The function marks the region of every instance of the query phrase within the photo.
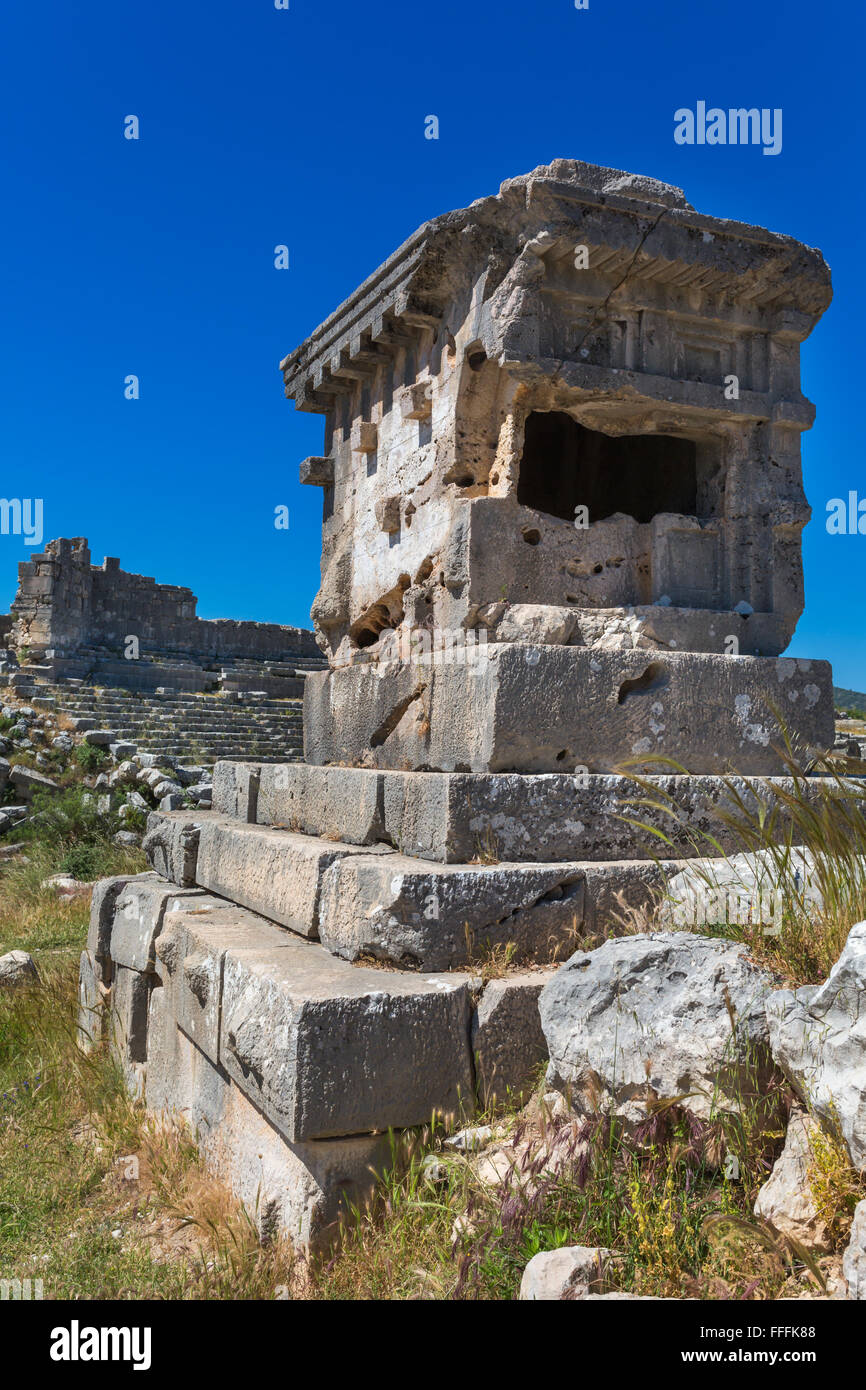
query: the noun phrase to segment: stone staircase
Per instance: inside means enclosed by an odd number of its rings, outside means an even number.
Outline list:
[[[216,694],[135,692],[68,681],[61,684],[48,682],[16,687],[15,695],[39,708],[50,709],[74,719],[92,719],[92,727],[115,730],[119,740],[135,743],[140,751],[156,753],[206,766],[218,761],[254,758],[265,763],[298,760],[303,758],[303,700],[283,699],[247,693]]]
[[[280,699],[302,698],[304,677],[311,671],[323,669],[326,663],[322,656],[305,654],[291,655],[280,661],[240,657],[208,659],[194,654],[149,650],[136,660],[125,660],[121,653],[100,648],[82,646],[73,656],[52,656],[38,663],[19,665],[14,653],[0,649],[0,676],[23,695],[36,683],[109,687],[146,694],[162,689],[198,694],[256,692]]]

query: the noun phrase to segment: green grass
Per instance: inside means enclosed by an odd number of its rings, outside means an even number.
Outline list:
[[[123,848],[115,843],[112,837],[120,823],[119,817],[100,818],[96,812],[94,795],[78,785],[60,794],[42,794],[35,802],[36,817],[17,834],[23,853],[6,861],[0,869],[0,954],[16,948],[33,952],[64,949],[81,951],[86,935],[90,904],[86,898],[67,902],[59,900],[53,890],[42,886],[47,877],[60,872],[89,880],[118,873],[140,873],[148,867],[140,850]]]
[[[512,1300],[517,1295],[525,1266],[535,1253],[573,1244],[612,1249],[619,1257],[614,1283],[621,1290],[663,1297],[726,1298],[795,1296],[821,1284],[820,1270],[775,1239],[751,1214],[755,1193],[768,1174],[770,1157],[762,1140],[748,1153],[735,1181],[714,1157],[713,1130],[671,1110],[657,1112],[635,1138],[627,1139],[601,1117],[553,1119],[537,1110],[535,1122],[512,1118],[509,1128],[517,1140],[513,1171],[491,1186],[481,1184],[463,1157],[438,1153],[436,1137],[429,1135],[383,1180],[372,1208],[355,1214],[337,1257],[315,1263],[312,1274],[313,1297],[323,1298]],[[437,1184],[425,1179],[424,1155],[432,1149],[445,1164],[448,1176]]]
[[[84,1055],[76,1045],[77,972],[72,961],[40,959],[41,983],[0,992],[0,1279],[42,1279],[45,1298],[130,1300],[185,1298],[270,1298],[293,1277],[294,1259],[284,1246],[261,1247],[251,1221],[226,1190],[203,1172],[190,1136],[181,1128],[157,1126],[141,1104],[129,1099],[120,1071],[104,1048]]]
[[[81,743],[75,747],[73,756],[77,765],[84,773],[89,774],[97,773],[107,765],[109,758],[107,750],[102,747],[85,743]]]
[[[134,1151],[139,1137],[118,1070],[102,1054],[87,1058],[74,1046],[74,972],[68,964],[52,966],[41,960],[42,984],[3,993],[0,999],[0,1265],[4,1277],[42,1278],[47,1298],[74,1298],[176,1296],[181,1286],[176,1269],[152,1262],[137,1242],[114,1238],[111,1233],[137,1220],[136,1212],[117,1210],[129,1200],[117,1192],[116,1157]]]

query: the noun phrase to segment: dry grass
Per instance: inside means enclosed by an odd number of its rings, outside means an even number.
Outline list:
[[[159,1124],[128,1096],[120,1073],[105,1051],[82,1054],[76,1044],[77,980],[71,962],[51,966],[41,961],[42,983],[0,994],[0,1269],[7,1278],[42,1278],[46,1297],[127,1299],[170,1298],[241,1299],[273,1298],[297,1282],[296,1261],[285,1244],[261,1245],[252,1220],[228,1191],[203,1171],[190,1135],[182,1125]]]
[[[683,838],[690,839],[698,878],[712,891],[716,883],[711,865],[701,866],[700,857],[722,862],[741,852],[764,855],[766,887],[761,895],[782,904],[779,932],[765,932],[763,924],[728,921],[697,922],[692,929],[745,942],[753,955],[795,985],[822,982],[841,953],[852,926],[866,917],[866,780],[845,775],[832,758],[822,761],[806,776],[788,750],[785,774],[792,780],[789,789],[775,785],[767,778],[754,779],[755,794],[750,798],[732,777],[723,779],[729,804],[718,809],[716,832],[691,833],[673,796],[635,776],[634,814],[623,818],[644,830],[650,843],[659,841],[679,858]],[[669,818],[677,839],[640,818],[646,807]],[[630,930],[651,930],[646,914],[625,913]],[[812,862],[808,883],[802,871],[804,850]],[[666,762],[662,771],[681,774],[685,769]],[[727,855],[722,848],[722,831],[726,842],[737,846]]]

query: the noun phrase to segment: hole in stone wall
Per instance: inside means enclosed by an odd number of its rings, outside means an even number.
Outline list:
[[[358,648],[362,648],[374,645],[383,631],[398,626],[404,619],[403,596],[411,581],[408,574],[401,574],[396,586],[367,609],[362,616],[353,623],[349,631],[349,636]]]
[[[477,350],[470,353],[468,357],[469,367],[474,371],[479,371],[487,361],[487,356],[485,350]]]
[[[638,677],[625,680],[619,687],[618,696],[618,704],[622,705],[630,696],[658,691],[665,687],[669,680],[668,672],[662,663],[650,663],[643,673]]]
[[[697,514],[697,446],[690,440],[661,435],[610,436],[583,427],[564,412],[533,412],[527,418],[518,487],[518,502],[564,519],[573,520],[577,506],[587,506],[591,523],[622,511],[644,524],[660,513]]]
[[[526,543],[534,546],[540,543],[541,536],[540,532],[535,528],[524,528],[522,531],[522,537]]]

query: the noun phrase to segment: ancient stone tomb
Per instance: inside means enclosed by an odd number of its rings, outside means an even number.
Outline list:
[[[312,614],[330,668],[305,680],[305,764],[218,764],[212,812],[154,814],[146,841],[154,874],[100,886],[82,969],[82,1027],[91,1038],[108,1025],[131,1083],[154,1109],[184,1113],[210,1158],[272,1227],[286,1227],[301,1244],[319,1239],[387,1157],[387,1132],[426,1123],[434,1112],[465,1118],[494,1095],[525,1095],[544,1053],[535,1000],[550,971],[576,948],[615,930],[619,904],[644,904],[699,850],[702,831],[724,837],[714,816],[729,794],[720,774],[735,772],[746,800],[784,775],[783,732],[804,761],[833,744],[831,673],[826,663],[782,657],[803,605],[800,533],[810,513],[801,486],[799,437],[813,415],[799,388],[799,346],[830,301],[829,274],[820,254],[785,236],[696,213],[679,190],[654,180],[560,160],[420,229],[282,364],[289,397],[326,417],[324,455],[304,461],[301,479],[324,488],[322,583]],[[645,773],[679,808],[677,825],[644,808],[671,837],[668,861],[636,819],[626,764]],[[490,957],[511,968],[484,986]]]

